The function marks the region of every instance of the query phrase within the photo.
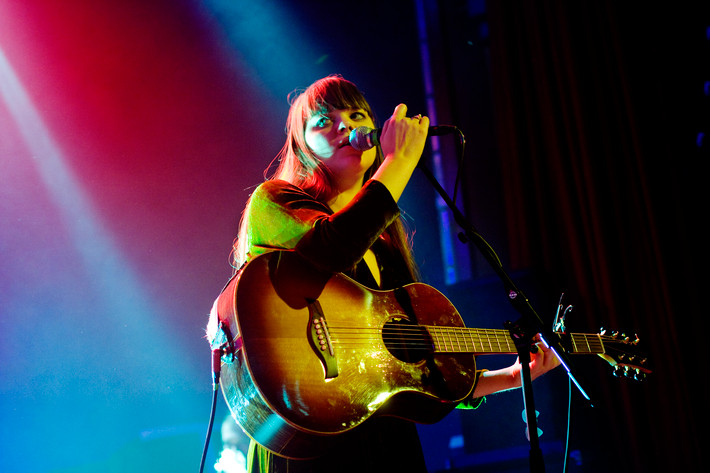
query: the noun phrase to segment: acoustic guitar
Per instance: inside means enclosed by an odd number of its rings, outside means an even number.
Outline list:
[[[518,353],[508,330],[466,328],[457,310],[444,295],[429,285],[416,283],[388,291],[371,290],[342,274],[325,274],[314,269],[291,251],[274,251],[255,258],[229,282],[215,303],[221,329],[212,344],[223,349],[221,364],[221,386],[224,397],[237,422],[250,437],[273,453],[290,458],[313,458],[375,416],[391,415],[422,423],[438,422],[473,391],[476,375],[475,355]],[[616,334],[576,334],[561,334],[569,354],[599,354],[618,371],[638,378],[649,372],[645,359],[638,351],[638,341]]]

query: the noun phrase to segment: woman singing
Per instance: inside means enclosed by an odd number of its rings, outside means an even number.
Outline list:
[[[418,274],[407,235],[402,224],[397,203],[422,155],[429,126],[429,118],[419,115],[409,117],[406,105],[400,103],[383,126],[379,146],[363,151],[355,150],[349,143],[349,132],[360,126],[375,128],[372,110],[363,95],[354,84],[338,76],[330,76],[317,81],[292,100],[286,127],[287,139],[278,157],[278,167],[273,175],[252,193],[243,215],[239,235],[234,248],[234,267],[238,268],[260,254],[277,249],[291,249],[318,269],[332,273],[342,272],[371,289],[393,289],[418,280]],[[316,460],[290,460],[273,454],[252,441],[249,472],[334,472],[355,471],[372,473],[388,471],[427,472],[421,447],[414,423],[391,417],[378,417],[357,428],[347,444],[331,450]],[[479,372],[473,393],[466,404],[470,406],[486,395],[520,386],[520,366],[517,362],[506,369]],[[532,356],[531,371],[534,378],[555,367],[558,362],[544,347]]]

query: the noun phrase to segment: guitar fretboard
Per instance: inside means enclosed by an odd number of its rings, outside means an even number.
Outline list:
[[[517,348],[508,331],[500,329],[475,329],[456,327],[426,326],[434,344],[435,352],[485,354],[512,354],[517,353]],[[567,334],[570,353],[578,354],[597,354],[604,353],[604,346],[600,336],[595,334]]]
[[[601,335],[595,334],[580,334],[574,333],[569,335],[571,347],[571,352],[581,354],[600,354],[605,353],[605,350]]]
[[[435,351],[439,352],[456,353],[454,352],[480,354],[488,353],[511,354],[517,352],[515,345],[508,331],[497,329],[473,329],[454,327],[426,326],[434,344]]]

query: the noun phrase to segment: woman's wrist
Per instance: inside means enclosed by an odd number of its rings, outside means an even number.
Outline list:
[[[372,177],[372,179],[378,181],[387,187],[394,199],[398,201],[407,185],[411,176],[416,168],[418,161],[410,158],[393,155],[388,155]]]

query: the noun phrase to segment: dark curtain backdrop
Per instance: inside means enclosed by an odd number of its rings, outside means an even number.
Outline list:
[[[638,333],[655,372],[643,384],[624,382],[609,376],[588,376],[593,367],[581,362],[597,407],[591,410],[578,401],[572,415],[572,438],[583,451],[596,451],[596,466],[587,471],[699,471],[700,426],[697,420],[706,409],[699,380],[704,376],[701,351],[706,314],[700,279],[705,272],[704,178],[700,173],[708,154],[696,145],[696,134],[707,125],[708,98],[702,94],[708,66],[707,7],[689,2],[549,1],[494,1],[487,2],[494,114],[508,228],[510,267],[516,269],[532,268],[551,294],[566,293],[566,302],[576,305],[567,327],[574,331],[594,331],[602,325]]]

